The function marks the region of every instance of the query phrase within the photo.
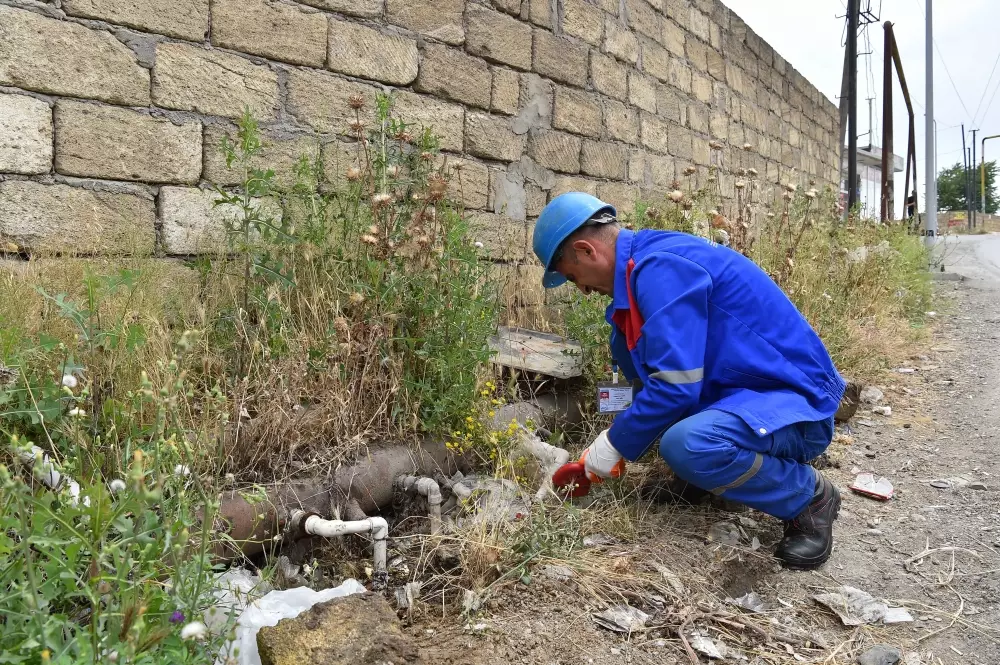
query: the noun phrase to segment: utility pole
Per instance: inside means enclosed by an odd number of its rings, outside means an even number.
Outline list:
[[[962,137],[962,146],[964,170],[963,172],[964,178],[964,187],[966,202],[967,229],[971,230],[971,201],[969,189],[969,155],[966,143],[966,133],[964,129],[964,124],[961,125]]]
[[[848,184],[848,211],[853,212],[858,200],[857,181],[858,174],[857,153],[858,146],[857,89],[857,40],[859,27],[860,5],[860,0],[851,0],[849,9],[847,43],[847,57],[845,61],[848,66]]]
[[[934,127],[934,102],[933,37],[933,0],[927,0],[926,7],[926,134],[925,151],[930,152],[935,144]],[[937,226],[937,179],[934,167],[935,159],[930,155],[925,159],[926,173],[926,207],[925,242],[931,248],[936,244]]]
[[[977,225],[978,199],[978,190],[975,186],[975,177],[977,161],[976,136],[979,130],[972,129],[972,160],[970,166],[970,187],[973,199],[971,224],[971,228],[975,229]]]

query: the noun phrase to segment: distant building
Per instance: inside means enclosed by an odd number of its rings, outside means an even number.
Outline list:
[[[881,147],[869,146],[859,147],[857,151],[858,161],[858,179],[855,185],[862,208],[862,216],[876,218],[880,218],[881,194],[882,152]],[[848,199],[848,186],[846,181],[848,170],[847,158],[848,150],[846,146],[842,153],[843,157],[842,170],[844,180],[841,185],[841,192],[842,200],[845,206]],[[893,173],[903,173],[905,169],[904,158],[894,154],[892,158]],[[895,193],[900,193],[905,183],[895,177],[894,187]],[[900,212],[895,204],[896,197],[894,195],[892,217],[898,217]]]

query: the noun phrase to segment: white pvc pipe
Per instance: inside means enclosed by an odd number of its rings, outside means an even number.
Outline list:
[[[374,544],[373,578],[379,583],[387,578],[387,553],[388,523],[383,517],[369,517],[365,519],[355,521],[327,520],[315,515],[311,515],[305,518],[302,529],[308,534],[329,538],[334,538],[352,534],[371,534]],[[301,511],[296,511],[291,518],[296,522],[301,518]]]
[[[62,475],[56,468],[56,463],[38,446],[32,445],[30,451],[26,450],[17,451],[17,455],[23,463],[32,467],[34,478],[56,492],[64,487],[70,496],[70,504],[74,507],[78,505],[82,487],[77,482],[68,476]],[[90,503],[89,497],[84,497],[83,504],[89,507]],[[36,468],[35,463],[38,458],[42,459],[40,467]]]
[[[442,496],[439,484],[431,478],[406,475],[398,478],[396,482],[399,487],[405,491],[415,491],[428,499],[428,515],[430,522],[430,531],[433,536],[441,532],[441,514]]]
[[[523,448],[537,460],[541,469],[541,484],[535,496],[535,501],[542,501],[553,492],[552,477],[561,466],[569,462],[570,458],[568,451],[551,445],[543,441],[536,435],[525,428],[521,427],[520,442]]]

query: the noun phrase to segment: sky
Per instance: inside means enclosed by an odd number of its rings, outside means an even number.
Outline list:
[[[971,146],[971,129],[978,129],[977,154],[982,137],[1000,133],[1000,67],[994,67],[1000,59],[1000,39],[996,39],[1000,18],[1000,2],[994,0],[934,1],[934,104],[937,127],[937,163],[939,171],[962,160],[962,122],[967,130],[966,144]],[[721,0],[834,103],[839,104],[843,66],[847,0]],[[920,205],[924,210],[926,109],[926,73],[925,60],[926,0],[862,0],[862,10],[869,6],[880,20],[859,37],[859,53],[873,52],[858,58],[858,113],[859,145],[867,145],[869,125],[868,97],[874,97],[875,145],[881,147],[882,81],[885,21],[892,22],[915,113]],[[897,82],[893,98],[895,154],[905,157],[908,119],[903,98]],[[1000,138],[986,143],[987,159],[1000,158]],[[904,173],[897,173],[897,216],[901,211]]]

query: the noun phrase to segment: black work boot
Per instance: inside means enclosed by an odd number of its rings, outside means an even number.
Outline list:
[[[659,478],[645,483],[638,488],[638,493],[640,498],[658,505],[671,504],[696,505],[701,503],[709,497],[710,493],[678,477],[667,478]]]
[[[833,522],[837,517],[841,504],[840,492],[820,473],[816,471],[817,481],[813,499],[803,511],[794,520],[785,523],[784,536],[776,549],[775,556],[784,562],[785,567],[800,570],[809,570],[819,567],[829,559],[833,546]]]

